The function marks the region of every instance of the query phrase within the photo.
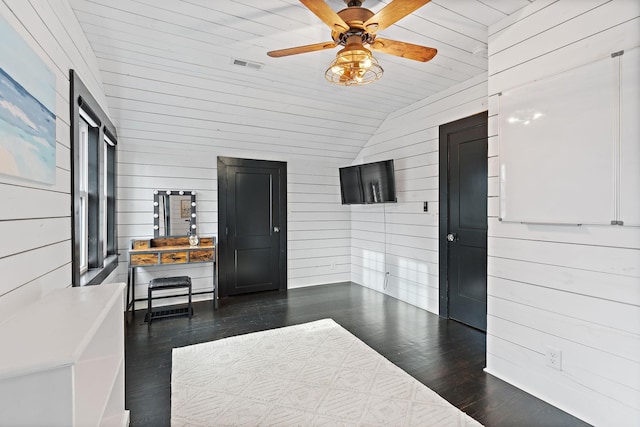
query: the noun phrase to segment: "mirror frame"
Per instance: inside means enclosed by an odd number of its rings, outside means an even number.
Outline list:
[[[166,195],[182,195],[180,196],[190,195],[191,205],[190,218],[189,235],[197,234],[196,215],[196,192],[191,190],[154,190],[154,200],[153,204],[154,208],[154,212],[153,216],[154,222],[154,238],[161,237],[172,237],[167,235],[163,236],[159,236],[159,197],[161,194]]]

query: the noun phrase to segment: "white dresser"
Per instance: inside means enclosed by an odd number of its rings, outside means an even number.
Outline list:
[[[66,288],[53,291],[34,303],[23,308],[21,312],[0,324],[0,426],[128,426],[130,413],[124,409],[124,284],[119,283],[77,288]]]

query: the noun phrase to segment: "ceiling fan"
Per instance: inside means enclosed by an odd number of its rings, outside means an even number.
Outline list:
[[[348,7],[335,13],[324,0],[299,0],[303,4],[331,28],[331,36],[333,41],[272,51],[266,53],[272,57],[280,57],[334,48],[339,45],[345,47],[337,53],[336,58],[325,72],[325,76],[330,82],[346,86],[367,84],[382,77],[383,70],[371,53],[371,50],[422,62],[430,61],[437,53],[437,49],[404,42],[376,37],[378,33],[431,1],[429,0],[393,0],[376,14],[361,6],[364,0],[344,0]]]

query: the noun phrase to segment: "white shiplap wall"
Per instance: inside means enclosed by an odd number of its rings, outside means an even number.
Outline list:
[[[490,27],[489,48],[489,110],[490,120],[489,173],[488,308],[487,371],[595,425],[604,426],[638,426],[640,422],[640,228],[612,226],[567,226],[533,225],[499,222],[498,166],[499,162],[498,92],[609,56],[613,52],[640,46],[640,2],[626,0],[560,1],[538,0],[526,9]],[[545,366],[545,355],[549,345],[562,351],[562,372]],[[583,143],[588,151],[589,140]]]
[[[10,316],[22,307],[53,289],[71,285],[71,167],[70,159],[69,69],[75,69],[106,112],[106,104],[95,57],[86,37],[69,5],[61,1],[46,1],[2,0],[0,4],[0,16],[20,34],[33,51],[37,53],[56,76],[56,185],[49,186],[0,175],[0,292],[0,321]]]
[[[485,73],[390,115],[383,123],[356,158],[354,164],[393,159],[398,203],[385,204],[381,206],[355,205],[351,207],[352,246],[351,257],[352,266],[351,277],[354,282],[388,294],[404,301],[435,313],[439,312],[438,234],[439,126],[483,111],[487,111],[487,77]],[[426,200],[430,212],[423,212],[423,204]],[[385,282],[385,272],[390,273]]]
[[[472,1],[459,5],[435,1],[385,30],[385,36],[436,47],[444,52],[425,65],[388,55],[384,58],[385,78],[373,85],[347,89],[326,84],[322,72],[336,53],[327,51],[276,59],[265,56],[268,50],[317,42],[328,37],[326,26],[296,0],[234,1],[122,0],[118,2],[70,0],[96,54],[120,140],[119,247],[124,255],[129,239],[149,236],[151,191],[155,188],[195,188],[198,192],[201,232],[208,235],[216,233],[217,204],[215,159],[217,155],[287,161],[289,165],[289,287],[350,280],[351,258],[349,207],[340,206],[337,167],[349,165],[389,113],[480,74],[486,75],[486,58],[470,53],[485,45],[488,24],[529,4],[527,0],[487,1]],[[433,192],[433,163],[426,173],[418,168],[406,166],[409,185],[403,197],[416,203],[397,212],[400,238],[425,193]],[[253,60],[266,65],[259,71],[232,66],[233,58]],[[421,247],[417,240],[404,248],[402,242],[392,245],[400,258],[412,247]],[[195,286],[200,290],[209,282],[204,269]],[[335,11],[344,7],[342,0],[328,1]],[[369,6],[378,11],[386,2],[373,0]],[[152,270],[140,276],[141,292]],[[407,283],[427,282],[411,275]],[[422,271],[424,266],[410,266],[410,271]],[[119,273],[122,280],[125,271],[123,263]],[[430,150],[425,156],[438,156]]]
[[[105,87],[109,104],[119,131],[118,162],[118,231],[121,260],[119,279],[125,280],[127,262],[126,251],[132,239],[147,238],[153,234],[152,195],[154,189],[178,189],[195,190],[197,194],[197,218],[199,234],[203,236],[217,235],[217,156],[284,161],[288,168],[288,288],[349,280],[349,262],[350,234],[349,209],[340,205],[338,167],[349,163],[357,151],[355,139],[358,131],[338,141],[331,135],[331,119],[313,119],[304,111],[311,106],[321,109],[327,108],[324,101],[313,102],[301,96],[287,101],[300,106],[299,110],[274,112],[273,107],[278,101],[267,91],[254,91],[251,100],[229,88],[223,90],[215,78],[175,79],[175,73],[132,65],[100,52],[99,62],[104,71]],[[193,278],[195,292],[210,289],[212,277],[209,265],[138,269],[136,294],[142,296],[149,279],[163,275],[188,274]],[[316,148],[328,143],[336,148],[330,151]]]
[[[189,6],[187,15],[128,1],[116,7],[78,1],[72,3],[96,54],[111,114],[118,131],[118,246],[121,254],[118,280],[125,281],[129,240],[152,237],[152,193],[154,189],[191,189],[197,192],[198,232],[204,236],[217,234],[217,156],[283,161],[288,165],[288,288],[350,280],[350,210],[340,204],[338,167],[348,165],[385,115],[384,108],[373,106],[366,110],[339,107],[331,97],[310,96],[310,92],[289,87],[285,94],[272,89],[276,83],[260,84],[270,70],[258,71],[231,65],[229,57],[218,52],[229,43],[225,37],[196,41],[193,33],[183,31],[185,26],[200,20]],[[137,269],[137,296],[144,295],[149,278],[186,273],[193,278],[195,292],[210,289],[212,277],[210,265],[172,266]],[[177,29],[175,33],[164,31],[169,27]]]
[[[319,163],[312,158],[301,158],[280,153],[276,155],[255,150],[231,149],[217,146],[214,139],[209,146],[196,147],[188,143],[169,144],[161,150],[155,149],[152,142],[138,145],[128,137],[123,128],[119,144],[119,162],[118,229],[121,260],[119,280],[124,281],[127,267],[126,250],[131,239],[147,238],[153,234],[152,201],[152,189],[194,189],[197,195],[197,213],[199,234],[203,236],[217,235],[217,176],[216,159],[217,155],[280,161],[287,161],[288,213],[288,288],[345,281],[349,280],[350,263],[349,259],[350,237],[349,209],[340,205],[338,163]],[[136,294],[145,295],[147,283],[151,278],[166,275],[186,274],[192,277],[195,292],[210,289],[212,280],[210,264],[199,266],[173,266],[138,269]],[[211,298],[209,294],[195,299]]]

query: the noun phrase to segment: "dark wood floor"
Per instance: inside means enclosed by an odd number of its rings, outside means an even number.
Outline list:
[[[449,321],[405,303],[355,284],[344,283],[291,290],[287,292],[270,292],[223,299],[217,311],[213,311],[211,302],[196,303],[194,317],[160,319],[148,327],[143,321],[145,311],[138,311],[133,319],[128,318],[126,332],[126,408],[131,411],[131,426],[168,426],[170,422],[171,348],[219,339],[231,336],[329,318],[334,320],[388,359],[439,394],[454,405],[488,427],[493,426],[517,427],[530,426],[588,426],[583,422],[484,372],[485,360],[485,334],[453,321]]]

